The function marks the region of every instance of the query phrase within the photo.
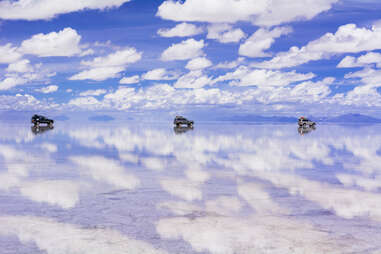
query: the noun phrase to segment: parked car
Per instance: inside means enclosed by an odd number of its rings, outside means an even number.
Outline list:
[[[300,117],[298,120],[298,125],[302,127],[313,126],[317,125],[316,124],[316,123],[304,117]]]
[[[174,125],[177,125],[175,126],[180,127],[182,125],[187,125],[189,127],[193,126],[194,122],[194,121],[186,119],[185,117],[181,116],[176,116],[174,120]]]
[[[53,126],[54,122],[54,120],[46,118],[46,117],[39,115],[35,114],[31,119],[31,123],[35,125],[35,126],[39,126],[41,124],[47,124],[49,126]]]

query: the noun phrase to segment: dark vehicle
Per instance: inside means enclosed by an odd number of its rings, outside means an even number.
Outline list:
[[[193,130],[193,126],[178,126],[180,127],[175,126],[174,128],[174,132],[177,134],[182,134],[187,132]]]
[[[35,126],[39,126],[41,124],[46,124],[50,127],[52,127],[54,123],[54,120],[46,118],[46,117],[39,115],[34,115],[31,119],[31,123],[35,125]]]
[[[313,126],[317,125],[316,124],[316,123],[304,117],[300,117],[298,120],[298,125],[302,127]]]
[[[176,116],[174,120],[174,125],[176,125],[176,127],[180,127],[182,125],[187,125],[188,127],[192,127],[194,123],[193,121],[189,120],[188,120],[184,117],[180,116]]]
[[[48,131],[52,130],[55,128],[52,126],[41,126],[33,125],[35,126],[31,126],[31,131],[36,135],[41,134]]]
[[[298,133],[301,135],[307,134],[315,130],[316,130],[316,126],[314,125],[310,126],[299,126],[298,129]]]

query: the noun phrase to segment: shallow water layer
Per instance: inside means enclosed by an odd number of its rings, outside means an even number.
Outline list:
[[[86,121],[78,122],[58,121],[53,129],[45,127],[33,128],[22,120],[0,124],[0,253],[101,254],[136,253],[216,253],[220,254],[261,253],[381,253],[381,125],[318,125],[316,129],[298,129],[294,124],[260,124],[200,123],[193,128],[174,128],[169,124],[152,124],[123,121],[100,122]]]

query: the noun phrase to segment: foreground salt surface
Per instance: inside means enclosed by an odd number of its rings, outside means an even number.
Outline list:
[[[97,123],[84,121],[81,125],[58,121],[54,130],[34,130],[26,123],[16,122],[0,125],[0,253],[47,253],[52,254],[97,253],[227,253],[381,253],[381,126],[351,126],[321,125],[314,131],[300,135],[294,125],[197,124],[194,130],[175,130],[166,124],[153,125],[119,122]]]

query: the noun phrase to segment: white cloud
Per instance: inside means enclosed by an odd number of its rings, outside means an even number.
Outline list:
[[[154,69],[142,75],[142,79],[147,80],[173,80],[178,78],[178,74],[174,72],[167,71],[166,69],[162,68],[156,68],[158,69]]]
[[[16,86],[25,84],[29,81],[27,79],[19,76],[9,76],[11,77],[6,77],[6,78],[0,81],[0,90],[7,90]]]
[[[120,76],[120,72],[122,72],[125,68],[121,66],[117,66],[113,67],[101,67],[83,71],[70,77],[69,80],[85,80],[90,79],[88,80],[102,81],[111,78],[117,78]]]
[[[234,0],[211,0],[207,1],[199,0],[188,0],[183,2],[177,1],[164,1],[159,7],[156,15],[162,18],[177,21],[190,21],[211,22],[216,23],[241,21],[250,19],[252,15],[257,14],[265,10],[267,4],[266,0],[253,1],[249,0],[242,0],[238,1]]]
[[[362,84],[356,87],[352,90],[345,94],[341,93],[337,94],[332,98],[331,103],[338,103],[344,105],[353,105],[373,107],[375,106],[377,107],[381,106],[381,95],[376,89],[381,86],[381,70],[369,68],[366,68],[362,70],[352,73],[345,75],[345,79],[359,79]]]
[[[17,19],[32,20],[51,19],[55,17],[60,14],[64,14],[72,12],[80,11],[88,9],[98,9],[103,10],[107,8],[119,7],[124,3],[130,0],[107,0],[109,1],[97,0],[81,1],[79,2],[75,0],[66,0],[64,5],[60,0],[42,0],[34,1],[24,0],[20,0],[12,1],[6,0],[1,2],[0,3],[0,18],[2,19],[19,20]]]
[[[196,58],[189,61],[185,67],[186,68],[190,70],[198,70],[207,68],[211,66],[212,64],[212,62],[208,59],[204,57],[198,57],[200,58]]]
[[[36,55],[40,57],[63,56],[72,56],[77,55],[81,53],[80,43],[81,37],[77,32],[77,31],[69,27],[68,27],[58,32],[53,32],[46,34],[42,33],[34,35],[29,39],[23,41],[19,49],[21,53]]]
[[[88,90],[80,93],[80,96],[97,96],[107,93],[107,90],[103,89],[98,89],[94,90]]]
[[[35,89],[35,91],[40,92],[46,94],[56,92],[58,90],[58,86],[56,85],[51,85],[49,86],[44,87],[37,89]]]
[[[30,64],[29,60],[20,60],[20,61],[10,64],[6,70],[7,72],[4,79],[0,80],[0,90],[7,90],[16,86],[23,85],[32,82],[40,81],[45,83],[48,82],[49,78],[55,75],[55,73],[49,73],[43,68],[41,64],[33,65]]]
[[[181,23],[170,29],[159,29],[157,33],[161,36],[164,37],[185,37],[192,36],[203,33],[204,31],[204,29],[193,24],[183,23]]]
[[[137,62],[141,59],[142,53],[137,51],[135,48],[124,48],[126,49],[119,50],[106,56],[102,57],[97,57],[90,61],[82,61],[81,64],[85,66],[88,66],[94,68],[101,67],[122,66]]]
[[[210,39],[214,39],[222,43],[225,43],[238,42],[245,37],[246,37],[246,34],[240,29],[239,28],[233,29],[231,25],[225,24],[213,24],[208,26],[208,31],[207,38]]]
[[[22,55],[17,51],[17,47],[13,47],[11,43],[10,43],[0,46],[0,64],[9,63],[11,63],[16,61],[22,57]]]
[[[29,72],[33,71],[33,67],[30,65],[30,61],[26,59],[23,59],[16,62],[9,64],[6,70],[8,72],[18,72],[20,73]]]
[[[125,70],[129,64],[137,62],[141,59],[142,53],[135,50],[135,48],[124,48],[126,49],[119,50],[106,56],[102,57],[97,57],[90,61],[82,61],[81,65],[88,67],[89,69],[76,74],[69,78],[69,80],[84,80],[88,79],[98,81],[102,81],[111,78],[116,78],[120,76],[120,72]]]
[[[288,34],[292,32],[292,28],[288,27],[278,27],[271,30],[267,29],[260,28],[242,44],[240,45],[239,50],[239,54],[244,56],[253,57],[266,57],[271,55],[263,51],[269,49],[274,42],[276,37],[277,38],[281,36]]]
[[[239,58],[233,61],[229,62],[224,62],[220,63],[213,67],[213,69],[232,69],[237,67],[246,59],[243,57],[239,57]]]
[[[329,10],[334,2],[335,3],[339,0],[318,0],[314,1],[304,0],[295,0],[291,2],[282,0],[260,0],[256,1],[248,0],[211,0],[207,1],[199,0],[187,0],[185,1],[164,1],[159,7],[156,15],[162,18],[177,21],[192,21],[216,23],[234,23],[238,21],[251,21],[253,24],[261,26],[273,26],[288,22],[299,20],[307,20],[311,19],[320,13]]]
[[[334,3],[336,3],[340,0],[317,0],[313,1],[307,0],[295,0],[291,2],[283,0],[274,0],[268,1],[268,5],[265,11],[261,13],[253,19],[253,23],[259,26],[272,26],[294,21],[305,20],[309,20],[313,18],[319,14],[330,9]]]
[[[191,39],[185,40],[180,43],[176,44],[173,44],[162,53],[161,58],[163,61],[180,60],[185,60],[194,58],[203,55],[203,53],[202,49],[203,49],[205,45],[203,40],[197,41],[192,38]]]
[[[123,77],[119,82],[119,84],[132,84],[139,83],[140,79],[139,75],[133,75],[135,76],[127,77]]]
[[[371,52],[356,58],[357,57],[347,56],[336,66],[339,68],[347,68],[360,67],[364,67],[375,63],[378,68],[381,68],[381,53],[373,52]]]
[[[201,88],[211,83],[212,79],[207,76],[203,74],[201,70],[194,70],[182,76],[178,79],[174,85],[175,88],[192,88],[196,89],[197,88]]]
[[[103,100],[98,100],[93,97],[81,97],[70,100],[69,105],[91,110],[104,109],[124,110],[131,109],[157,109],[164,108],[168,109],[173,108],[178,108],[179,105],[217,104],[226,104],[230,103],[239,104],[246,100],[251,99],[241,93],[233,93],[229,91],[223,91],[217,88],[211,89],[197,88],[199,89],[175,89],[174,87],[167,84],[158,84],[153,86],[138,89],[130,87],[120,87],[116,90],[105,95]],[[200,72],[196,71],[198,75],[195,76],[199,78]],[[187,86],[186,82],[183,86]]]
[[[259,63],[254,63],[253,66],[261,68],[274,68],[272,69],[291,67],[306,63],[310,61],[323,59],[331,57],[332,55],[346,53],[354,53],[364,51],[370,51],[381,48],[381,45],[377,42],[381,40],[381,25],[377,26],[375,25],[368,29],[366,28],[359,28],[354,24],[349,24],[340,26],[335,34],[327,33],[318,39],[310,42],[307,45],[300,48],[296,47],[291,47],[289,51],[278,53],[273,59]]]
[[[302,74],[294,71],[288,72],[274,71],[262,69],[255,69],[253,70],[241,65],[238,69],[233,72],[228,73],[215,79],[213,83],[224,81],[231,80],[230,85],[239,86],[253,86],[264,87],[281,86],[285,86],[290,84],[294,82],[312,79],[312,78],[316,76],[312,73]]]
[[[18,94],[14,95],[4,95],[0,96],[0,109],[7,110],[32,110],[30,109],[41,110],[54,109],[58,107],[60,105],[53,103],[48,103],[45,101],[41,101],[37,99],[33,96],[28,94]],[[1,89],[1,85],[0,83],[0,87]]]
[[[78,108],[93,109],[98,109],[100,106],[101,108],[100,101],[93,97],[78,97],[80,98],[75,98],[70,100],[68,104],[68,105],[75,106],[80,107]]]

